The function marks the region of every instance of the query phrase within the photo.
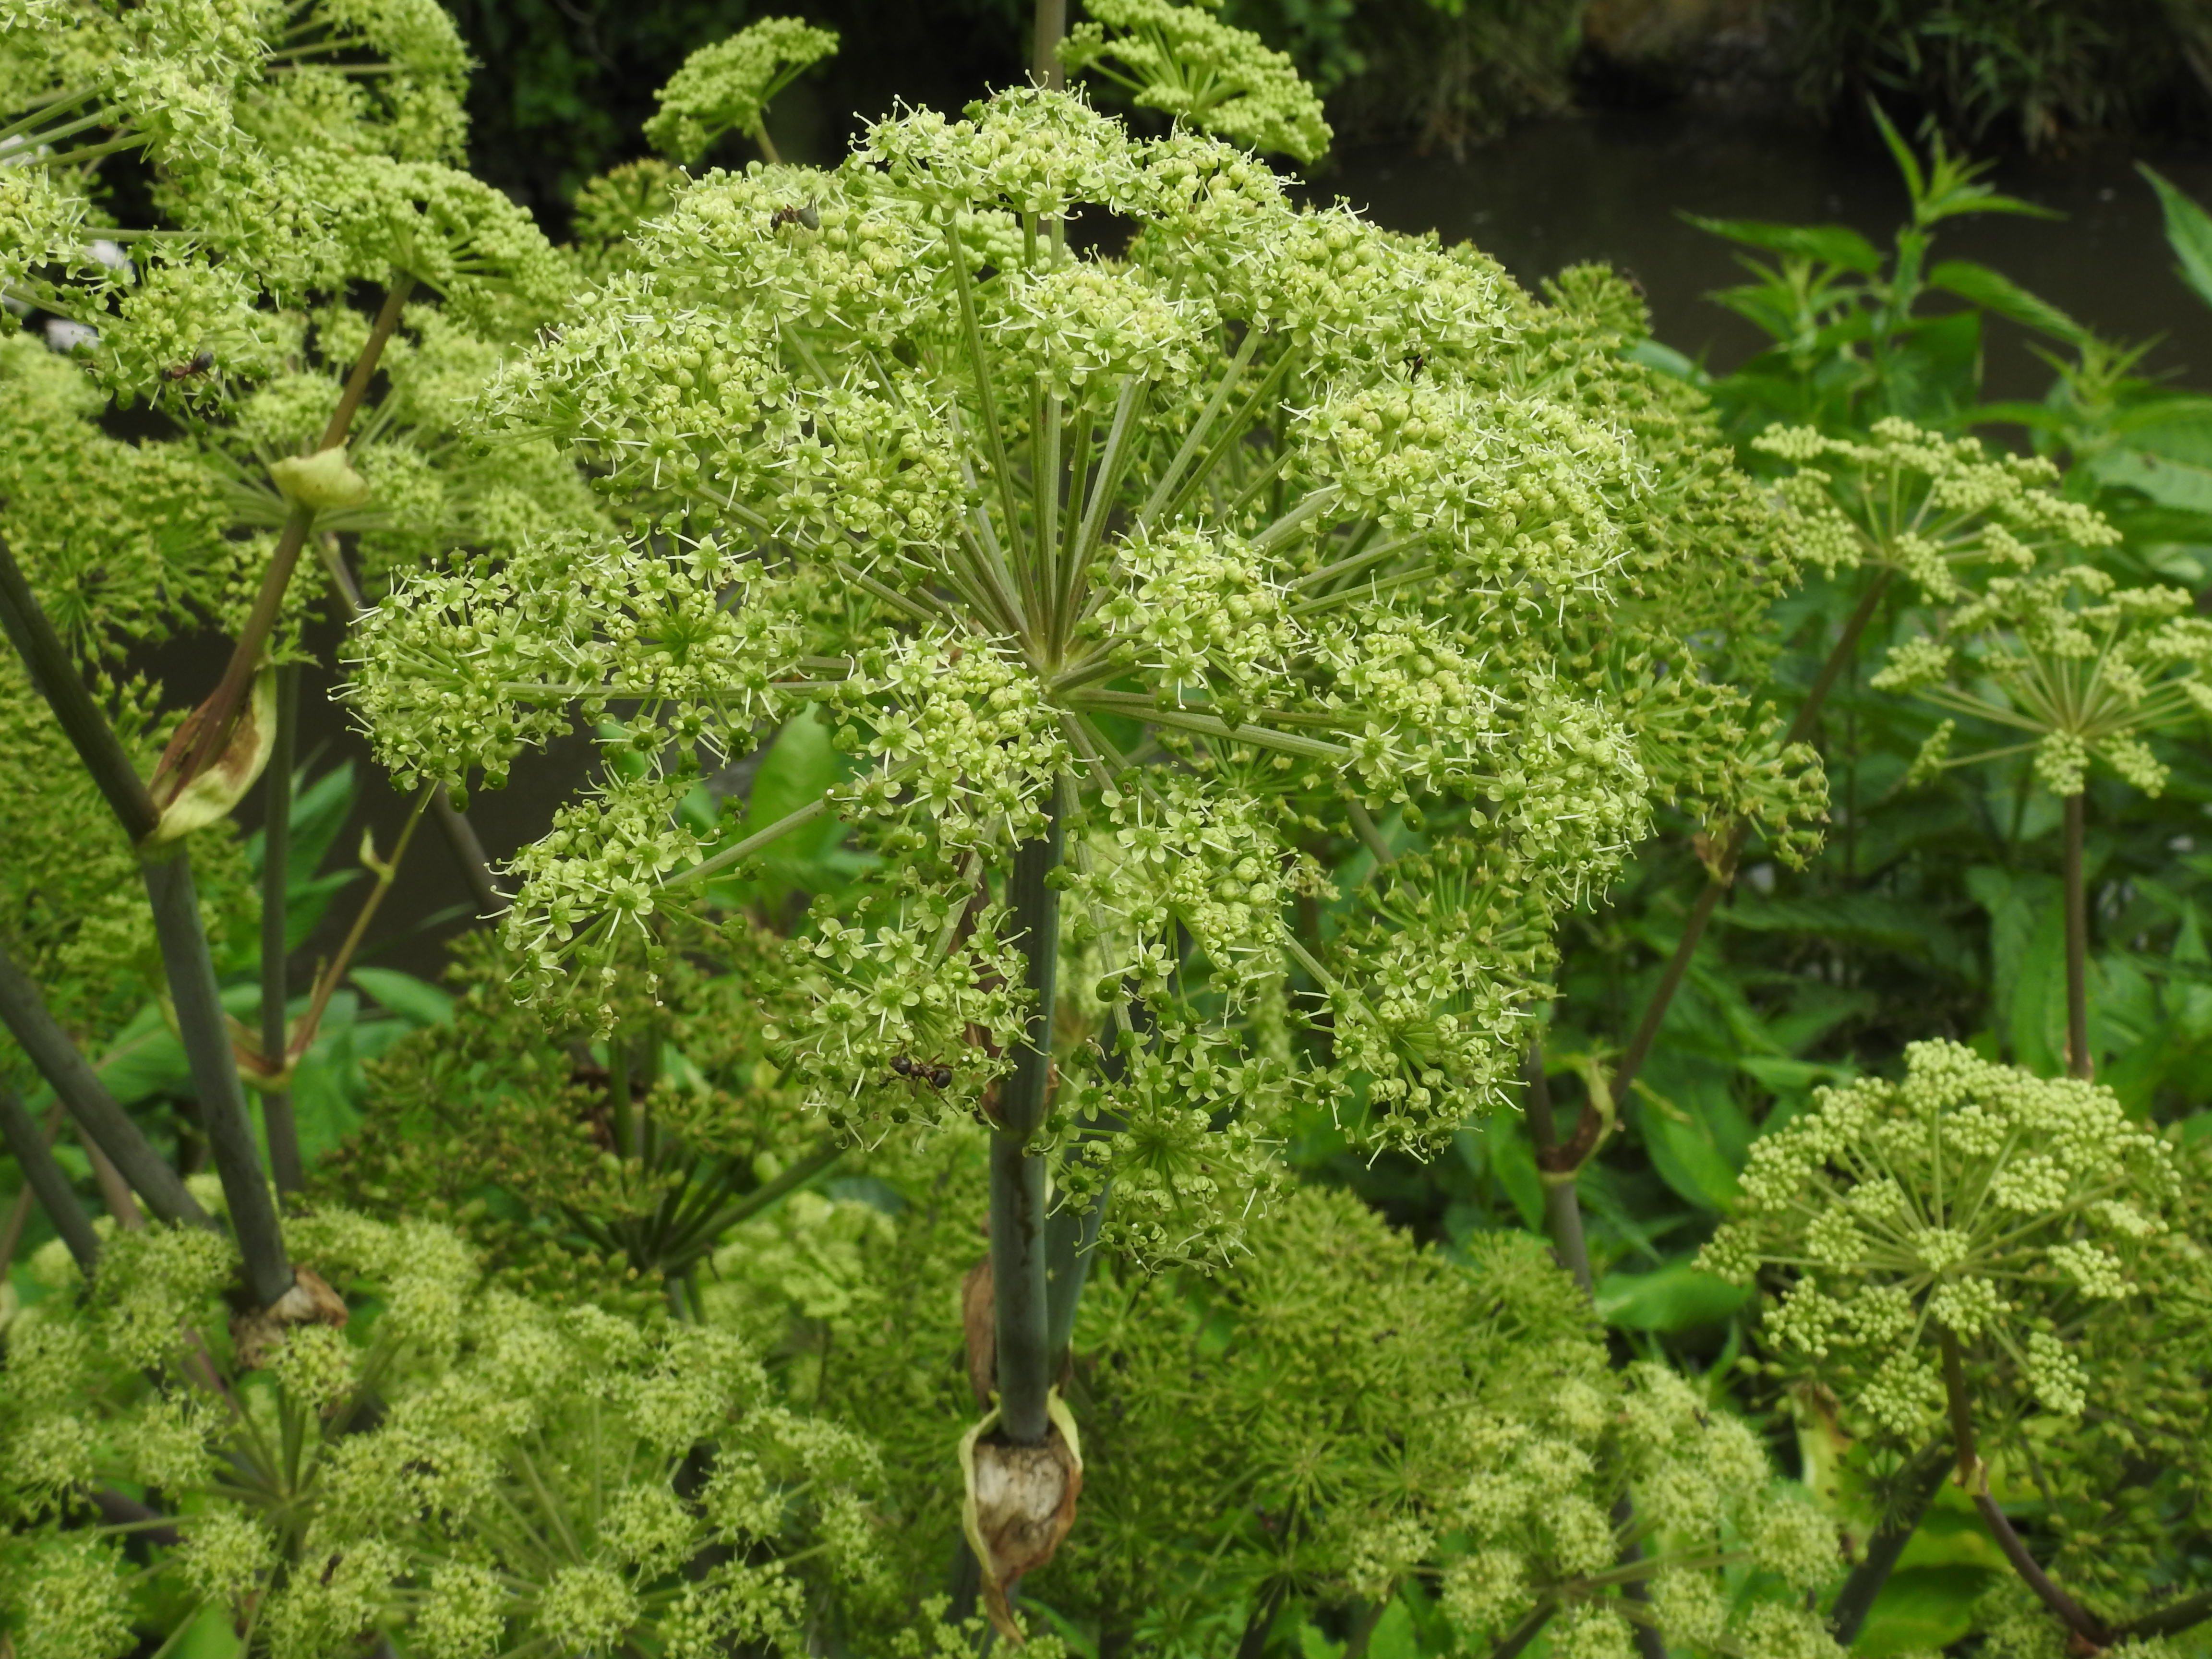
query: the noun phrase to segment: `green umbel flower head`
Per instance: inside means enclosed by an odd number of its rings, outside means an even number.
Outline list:
[[[883,860],[856,906],[821,915],[789,950],[775,1040],[817,1108],[847,1131],[971,1111],[1023,1026],[1022,957],[994,884],[1018,844],[1060,823],[1066,945],[1056,1127],[1111,1121],[1105,1164],[1146,1191],[1145,1248],[1167,1258],[1222,1249],[1265,1164],[1266,1128],[1295,1088],[1332,1099],[1366,1143],[1428,1149],[1510,1087],[1522,1001],[1543,979],[1558,913],[1604,887],[1658,798],[1786,828],[1816,806],[1796,758],[1707,666],[1750,634],[1780,575],[1755,496],[1674,394],[1620,359],[1610,329],[1533,303],[1480,257],[1290,204],[1276,176],[1232,147],[1187,135],[1142,144],[1073,96],[1024,89],[949,120],[925,111],[880,126],[843,167],[710,174],[682,191],[620,272],[501,382],[491,405],[500,429],[572,445],[631,516],[630,537],[549,536],[502,562],[459,560],[404,589],[367,623],[357,704],[386,758],[409,776],[500,782],[520,752],[586,719],[616,718],[624,763],[517,863],[526,881],[507,936],[532,975],[604,963],[611,940],[700,885],[702,839],[671,811],[701,775],[811,710],[852,759],[849,778],[725,859],[834,811]],[[1343,924],[1301,932],[1298,901],[1327,893],[1320,856],[1398,811],[1421,829],[1383,878],[1350,896]],[[1073,252],[1065,227],[1087,206],[1127,214],[1139,227],[1123,258]],[[1290,1012],[1334,1026],[1334,1053],[1298,1073],[1277,1033]],[[1128,1036],[1133,998],[1158,1035],[1122,1069],[1101,1061]],[[951,1072],[942,1091],[913,1085],[898,1060]]]
[[[1946,1332],[1970,1351],[1996,1389],[2058,1418],[2078,1419],[2097,1383],[2079,1357],[2085,1329],[2141,1291],[2139,1267],[2147,1243],[2161,1235],[2178,1186],[2167,1145],[2130,1121],[2112,1091],[2078,1079],[2048,1079],[1986,1060],[1954,1042],[1911,1044],[1901,1084],[1869,1079],[1821,1093],[1814,1109],[1753,1146],[1738,1214],[1705,1249],[1704,1265],[1746,1283],[1762,1267],[1773,1269],[1783,1292],[1765,1326],[1774,1346],[1834,1388],[1856,1420],[1891,1440],[1914,1444],[1936,1426],[1945,1401],[1935,1352]]]
[[[1220,0],[1182,5],[1170,0],[1098,0],[1085,7],[1092,20],[1077,24],[1057,48],[1060,62],[1069,73],[1094,72],[1129,92],[1139,106],[1159,110],[1203,131],[1261,151],[1276,151],[1311,164],[1327,150],[1333,137],[1320,100],[1285,54],[1271,49],[1256,35],[1222,22],[1212,15]]]
[[[1878,689],[1909,691],[1945,710],[2021,736],[1964,756],[1950,753],[1957,722],[1946,719],[1914,763],[1917,775],[2031,752],[2037,781],[2062,798],[2082,792],[2092,761],[2101,761],[2128,783],[2154,796],[2163,790],[2168,770],[2142,740],[2148,734],[2197,720],[2212,710],[2212,623],[2197,615],[2191,594],[2172,587],[2120,588],[2108,574],[2087,565],[2073,565],[2045,574],[1996,577],[1945,616],[1940,635],[1908,640],[1892,649],[1888,664],[1870,683]]]
[[[1959,570],[1978,565],[2030,568],[2047,549],[2107,547],[2120,538],[2093,509],[2051,493],[2057,471],[2046,459],[1989,453],[1977,438],[1949,439],[1890,416],[1875,422],[1866,440],[1827,437],[1813,428],[1774,427],[1753,441],[1753,448],[1795,466],[1776,486],[1784,506],[1783,525],[1800,557],[1827,574],[1872,565],[1913,582],[1929,602],[1945,604],[1962,597]]]
[[[765,106],[800,73],[838,51],[839,36],[833,31],[814,27],[794,17],[772,17],[761,20],[727,39],[693,52],[659,94],[659,112],[645,125],[645,136],[654,147],[678,161],[695,164],[721,134],[732,131],[753,137],[760,136]]]

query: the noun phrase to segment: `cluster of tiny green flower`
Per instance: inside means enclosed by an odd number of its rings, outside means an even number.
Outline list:
[[[1957,720],[1947,718],[1923,746],[1913,766],[1916,776],[2032,750],[2037,782],[2062,798],[2082,792],[2092,761],[2102,761],[2125,781],[2153,796],[2162,792],[2169,770],[2143,740],[2143,735],[2212,714],[2212,623],[2197,615],[2191,593],[2166,586],[2122,589],[2110,574],[2089,564],[2074,564],[2039,574],[1993,577],[1942,617],[1941,635],[1901,641],[1871,684],[1879,689],[1911,692],[1947,710],[2027,738],[1968,756],[1952,755]]]
[[[1755,1432],[1663,1367],[1611,1370],[1586,1297],[1526,1237],[1478,1234],[1463,1264],[1418,1248],[1348,1195],[1304,1188],[1249,1231],[1246,1250],[1201,1288],[1165,1281],[1085,1304],[1078,1338],[1097,1407],[1085,1421],[1086,1526],[1071,1537],[1042,1595],[1150,1639],[1163,1652],[1222,1651],[1199,1638],[1225,1613],[1229,1639],[1273,1586],[1290,1583],[1310,1605],[1387,1602],[1407,1581],[1422,1581],[1472,1652],[1550,1609],[1554,1643],[1613,1659],[1631,1653],[1632,1620],[1656,1617],[1671,1647],[1781,1659],[1832,1659],[1837,1650],[1803,1599],[1834,1575],[1838,1546],[1833,1524],[1775,1474]],[[1620,1571],[1631,1536],[1646,1553],[1643,1576]],[[1638,1519],[1632,1535],[1614,1518],[1626,1492]],[[1623,1578],[1649,1577],[1649,1602],[1624,1594]]]
[[[1091,20],[1077,24],[1057,47],[1060,63],[1070,73],[1095,72],[1128,91],[1139,106],[1158,109],[1206,131],[1261,151],[1279,151],[1310,164],[1327,150],[1332,137],[1319,98],[1285,53],[1273,50],[1252,33],[1224,23],[1206,9],[1207,0],[1187,6],[1167,0],[1101,0],[1088,8]]]
[[[672,1653],[711,1653],[740,1640],[787,1644],[823,1596],[878,1595],[879,1565],[866,1500],[881,1477],[873,1448],[845,1430],[774,1405],[762,1370],[737,1337],[699,1328],[648,1329],[589,1307],[564,1316],[481,1284],[472,1256],[450,1231],[328,1209],[287,1224],[291,1253],[379,1310],[366,1343],[326,1324],[293,1327],[258,1371],[240,1369],[223,1320],[236,1253],[217,1233],[163,1228],[106,1236],[97,1284],[87,1287],[57,1247],[37,1262],[54,1292],[14,1319],[0,1390],[0,1560],[8,1564],[7,1602],[40,1653],[104,1659],[131,1650],[149,1604],[131,1595],[118,1533],[76,1516],[88,1492],[125,1484],[181,1503],[174,1543],[154,1543],[150,1572],[180,1589],[169,1609],[186,1626],[205,1607],[222,1607],[282,1656],[320,1656],[383,1630],[441,1659],[484,1659],[544,1641],[575,1651],[647,1639]],[[371,1395],[381,1404],[373,1425],[353,1420]]]
[[[1869,1079],[1820,1093],[1814,1109],[1755,1144],[1743,1176],[1740,1211],[1705,1249],[1704,1265],[1741,1282],[1771,1267],[1783,1292],[1765,1322],[1772,1344],[1816,1374],[1884,1438],[1915,1445],[1932,1425],[1945,1397],[1930,1349],[1946,1335],[1960,1342],[1980,1384],[2071,1419],[2082,1409],[2089,1381],[2077,1355],[2087,1324],[2136,1294],[2137,1259],[2160,1231],[2177,1187],[2170,1146],[2130,1121],[2112,1091],[2077,1079],[2046,1079],[1984,1060],[1954,1042],[1910,1045],[1901,1083]]]
[[[1778,485],[1786,529],[1800,557],[1827,574],[1870,565],[1892,570],[1917,585],[1929,602],[1949,603],[1962,594],[1956,568],[1981,562],[2027,569],[2049,548],[2112,546],[2119,536],[2093,508],[2051,493],[2057,469],[2045,459],[1989,453],[1978,438],[1949,439],[1893,416],[1875,422],[1866,441],[1829,437],[1811,428],[1771,428],[1752,447],[1795,467]]]
[[[659,112],[645,125],[645,136],[654,147],[681,163],[696,163],[717,137],[732,130],[751,137],[760,131],[765,106],[801,72],[838,51],[836,32],[814,27],[794,17],[763,18],[726,39],[693,52],[659,94]]]

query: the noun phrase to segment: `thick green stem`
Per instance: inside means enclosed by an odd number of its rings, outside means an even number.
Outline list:
[[[1066,0],[1035,0],[1032,77],[1039,86],[1057,89],[1064,87],[1064,73],[1057,55],[1057,49],[1066,31]]]
[[[21,1188],[11,1205],[6,1223],[0,1224],[0,1279],[3,1279],[13,1261],[36,1196],[33,1188],[27,1183]],[[57,1133],[64,1109],[58,1101],[49,1109],[41,1130],[42,1144],[50,1147]]]
[[[211,1225],[210,1218],[106,1088],[96,1073],[52,1018],[36,988],[0,945],[0,1017],[92,1143],[102,1149],[156,1216],[166,1222]]]
[[[1940,1438],[1922,1451],[1903,1472],[1902,1503],[1882,1518],[1869,1540],[1865,1556],[1849,1575],[1832,1608],[1829,1618],[1830,1628],[1838,1646],[1849,1647],[1856,1637],[1880,1593],[1943,1481],[1950,1446]]]
[[[993,1135],[990,1153],[990,1240],[995,1301],[996,1363],[1002,1431],[1010,1441],[1023,1444],[1041,1444],[1048,1436],[1048,1396],[1052,1381],[1047,1261],[1045,1158],[1003,1130]]]
[[[290,813],[300,682],[299,665],[288,663],[278,670],[275,739],[264,777],[264,819],[261,896],[261,1051],[264,1062],[278,1073],[286,1069],[288,1046],[288,900]],[[272,1173],[280,1193],[295,1194],[304,1183],[290,1091],[270,1089],[263,1093],[263,1109]]]
[[[48,1145],[48,1138],[14,1090],[0,1083],[0,1136],[23,1173],[27,1189],[33,1192],[76,1262],[88,1279],[95,1271],[99,1252],[98,1238]],[[7,1257],[0,1257],[0,1274],[5,1272]]]
[[[188,853],[182,842],[155,848],[141,864],[179,1027],[191,1073],[201,1119],[228,1200],[232,1227],[245,1261],[249,1287],[260,1307],[273,1305],[295,1283],[270,1194],[264,1179],[201,918]]]
[[[1013,1069],[1000,1088],[990,1158],[992,1256],[994,1281],[997,1370],[1003,1431],[1015,1443],[1039,1444],[1048,1436],[1048,1397],[1054,1355],[1049,1341],[1045,1157],[1029,1145],[1048,1115],[1059,934],[1059,893],[1050,880],[1062,862],[1063,842],[1060,789],[1056,784],[1048,802],[1046,833],[1017,846],[1007,887],[1015,937],[1025,957],[1024,988],[1031,998],[1023,1037],[1012,1053]]]
[[[2086,986],[2087,935],[2087,932],[2086,883],[2084,874],[2085,795],[2079,792],[2063,798],[2063,872],[2069,1073],[2072,1077],[2087,1079],[2093,1075],[2094,1065],[2088,1041]]]

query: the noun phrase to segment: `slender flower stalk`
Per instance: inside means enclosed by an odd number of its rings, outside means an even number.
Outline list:
[[[106,1153],[155,1214],[164,1221],[212,1225],[210,1218],[105,1086],[95,1072],[52,1018],[36,988],[0,945],[0,1017],[90,1141]]]
[[[98,1239],[50,1148],[48,1136],[14,1090],[0,1082],[0,1139],[21,1170],[27,1194],[33,1193],[82,1270],[88,1277],[95,1271],[99,1255]],[[13,1249],[0,1256],[0,1271],[3,1271]]]
[[[272,1058],[284,1055],[288,1048],[288,902],[290,823],[300,672],[296,664],[278,670],[276,735],[263,780],[264,805],[260,933],[260,1053]],[[304,1182],[289,1088],[267,1088],[260,1093],[272,1173],[280,1194],[296,1193]]]
[[[295,498],[221,682],[204,705],[192,738],[155,777],[155,786],[174,795],[210,765],[227,746],[283,605],[291,579],[315,521],[319,503],[314,495],[302,490]],[[387,278],[385,299],[317,446],[317,455],[341,453],[386,349],[398,326],[416,280],[410,273],[395,269]]]

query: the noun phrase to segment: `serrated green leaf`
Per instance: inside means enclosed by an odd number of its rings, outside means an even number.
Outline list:
[[[1872,275],[1881,270],[1882,254],[1859,232],[1843,226],[1797,226],[1750,220],[1709,218],[1686,213],[1681,217],[1695,227],[1728,240],[1774,252],[1816,259],[1856,273]]]
[[[1971,261],[1950,260],[1938,264],[1926,276],[1928,286],[1952,294],[2034,330],[2074,344],[2088,338],[2088,331],[2062,311],[1992,269]]]
[[[2162,210],[2166,240],[2179,260],[2179,274],[2200,299],[2212,306],[2212,218],[2199,204],[2149,166],[2138,162],[2137,168],[2157,193]]]

